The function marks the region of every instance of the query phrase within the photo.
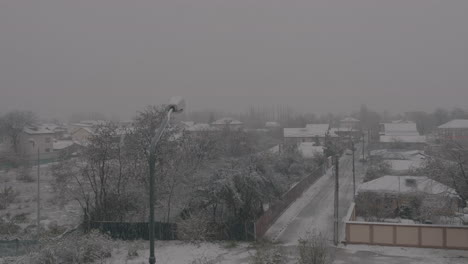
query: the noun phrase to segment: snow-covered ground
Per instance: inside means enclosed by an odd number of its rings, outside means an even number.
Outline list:
[[[334,264],[401,264],[399,263],[411,264],[464,264],[468,263],[468,251],[458,250],[429,249],[421,248],[386,247],[379,246],[357,245],[349,245],[345,247],[344,246],[337,249]]]
[[[234,264],[249,263],[250,258],[256,253],[249,243],[240,243],[233,247],[228,247],[229,243],[225,242],[213,243],[192,243],[177,241],[157,241],[155,251],[157,263],[172,264],[177,264],[206,263],[204,262],[196,262],[197,260],[212,261],[218,264]],[[136,241],[141,245],[142,249],[138,251],[138,256],[134,257],[128,257],[129,242],[122,243],[120,247],[115,248],[111,258],[105,261],[106,264],[140,264],[148,262],[149,254],[148,241]]]
[[[303,194],[296,202],[292,204],[266,233],[266,237],[274,241],[281,242],[284,246],[297,245],[299,239],[309,232],[321,233],[326,236],[331,240],[333,235],[333,219],[334,193],[335,179],[332,169],[329,169],[326,174],[322,177],[306,191]],[[340,219],[345,217],[353,198],[352,160],[351,156],[344,155],[340,160],[340,174],[339,209]],[[364,174],[364,165],[356,160],[356,190]],[[341,238],[344,238],[344,232],[343,221],[340,221],[340,230]]]

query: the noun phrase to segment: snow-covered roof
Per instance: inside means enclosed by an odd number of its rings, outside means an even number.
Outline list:
[[[419,136],[419,132],[417,130],[416,124],[414,123],[385,123],[383,124],[384,128],[384,134],[387,136],[398,136],[402,135],[407,136]]]
[[[307,123],[306,128],[310,130],[311,132],[312,133],[316,135],[322,135],[322,136],[326,134],[330,128],[330,125],[328,124],[308,124]]]
[[[386,162],[390,164],[392,170],[396,172],[406,172],[412,169],[416,169],[421,167],[423,164],[424,160],[418,160],[414,159],[416,160],[386,160]]]
[[[227,125],[225,124],[232,125],[240,125],[244,124],[242,122],[235,119],[229,117],[225,117],[217,120],[211,123],[214,125]]]
[[[357,119],[352,117],[347,117],[343,119],[339,122],[359,122],[361,121]]]
[[[391,123],[396,124],[400,124],[404,123],[411,124],[415,124],[414,122],[402,119],[398,120],[395,120],[391,121]]]
[[[54,130],[47,128],[49,127],[39,126],[29,126],[24,128],[23,131],[24,133],[31,134],[54,134]]]
[[[283,129],[284,137],[313,137],[314,135],[306,128],[285,128]]]
[[[72,134],[74,134],[80,130],[82,129],[90,133],[90,134],[94,134],[94,130],[90,127],[81,127],[77,129],[72,132]]]
[[[265,127],[272,128],[280,127],[280,124],[278,122],[274,121],[268,121],[270,122],[266,122]]]
[[[283,133],[284,131],[284,137],[300,138],[305,137],[303,138],[312,137],[324,137],[329,131],[329,125],[327,124],[309,124],[304,128],[284,128]],[[339,137],[333,132],[336,130],[330,129],[330,136],[333,137]]]
[[[66,131],[66,128],[64,126],[56,124],[50,123],[44,123],[46,124],[42,124],[41,126],[49,129],[53,131]]]
[[[74,144],[76,144],[71,140],[58,140],[53,142],[53,149],[56,150],[61,150],[73,145]]]
[[[208,124],[204,123],[198,123],[186,128],[186,131],[196,132],[209,131],[216,131],[220,129],[213,127]]]
[[[94,126],[97,125],[102,125],[107,123],[109,121],[101,120],[83,120],[78,123],[92,125]]]
[[[301,142],[298,147],[298,151],[301,153],[304,158],[310,158],[314,157],[315,154],[323,154],[324,150],[325,149],[321,146],[315,146],[314,143],[310,142]]]
[[[196,123],[193,121],[181,121],[181,123],[187,127],[190,127],[194,125]]]
[[[426,157],[424,151],[416,150],[407,150],[383,149],[379,149],[377,150],[372,150],[370,153],[371,156],[378,156],[385,160],[406,160],[425,159]]]
[[[437,195],[441,195],[458,196],[455,190],[439,182],[433,180],[425,176],[399,176],[387,175],[376,179],[362,184],[359,188],[359,192],[367,192],[365,191],[388,193],[423,193]]]
[[[426,136],[416,135],[381,135],[380,138],[380,142],[387,143],[397,142],[406,143],[426,143],[427,139],[426,140]]]
[[[438,127],[439,128],[443,129],[448,128],[468,128],[468,119],[454,119],[456,120],[452,120]]]

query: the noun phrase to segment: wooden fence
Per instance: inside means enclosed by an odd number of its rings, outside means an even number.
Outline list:
[[[353,203],[349,217],[350,221],[346,221],[346,242],[349,244],[363,244],[387,246],[419,247],[424,248],[435,248],[468,250],[468,226],[427,225],[425,224],[408,224],[369,222],[355,222],[354,204]]]

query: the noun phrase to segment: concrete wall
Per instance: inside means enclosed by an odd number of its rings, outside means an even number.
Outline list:
[[[37,153],[39,147],[40,157],[42,159],[50,159],[55,157],[55,153],[53,151],[53,139],[54,135],[53,133],[47,134],[28,134],[23,132],[19,138],[19,153],[25,157],[29,159],[37,159]],[[33,139],[35,143],[33,147],[33,144],[29,141]]]
[[[374,222],[356,222],[351,220],[355,217],[349,217],[351,221],[346,221],[346,242],[349,244],[363,244],[389,246],[399,246],[414,247],[435,248],[458,249],[468,250],[468,226],[461,226],[429,225],[380,223]],[[352,215],[354,215],[354,209]]]

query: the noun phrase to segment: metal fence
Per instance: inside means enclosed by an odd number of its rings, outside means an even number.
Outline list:
[[[30,251],[30,249],[31,249],[38,244],[38,240],[21,240],[15,239],[13,240],[0,240],[0,257],[6,257],[22,255]]]
[[[144,222],[90,222],[86,225],[86,229],[96,229],[103,233],[110,235],[113,239],[131,240],[135,240],[140,239],[149,240],[149,227],[148,223]],[[177,239],[177,225],[173,223],[167,223],[155,222],[155,239],[162,240],[173,240]]]
[[[149,239],[149,225],[145,222],[90,222],[86,225],[85,229],[89,230],[94,229],[106,234],[115,239],[130,240],[136,240],[140,239],[147,240]],[[228,240],[251,241],[255,241],[255,223],[251,222],[244,223],[210,223],[209,225],[213,231],[213,235],[212,239],[219,240]],[[176,223],[167,223],[155,222],[155,239],[160,240],[175,240],[179,239],[177,232],[178,228]]]

